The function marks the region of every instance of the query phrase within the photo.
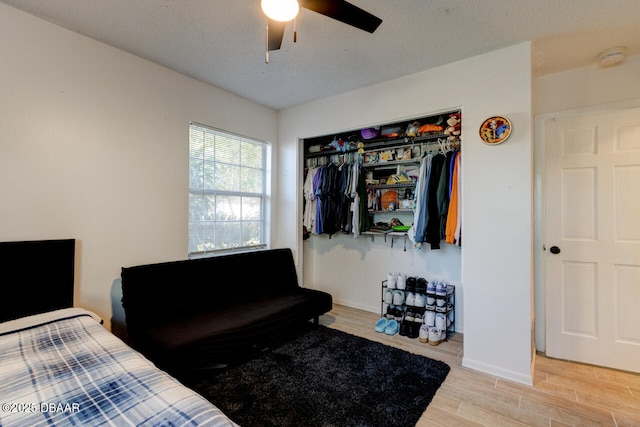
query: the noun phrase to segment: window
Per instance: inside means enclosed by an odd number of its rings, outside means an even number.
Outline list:
[[[254,248],[265,246],[265,230],[266,170],[267,145],[262,142],[192,123],[190,127],[189,163],[190,171],[188,244],[189,255],[203,254],[207,252]]]

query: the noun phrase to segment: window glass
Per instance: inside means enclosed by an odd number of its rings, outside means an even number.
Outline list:
[[[266,190],[266,143],[196,124],[190,124],[189,164],[190,171],[189,208],[189,255],[202,254],[209,252],[261,247],[265,245],[264,235]]]

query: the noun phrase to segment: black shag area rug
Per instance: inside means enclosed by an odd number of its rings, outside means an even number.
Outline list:
[[[201,379],[191,386],[222,410],[234,421],[244,427],[273,426],[281,427],[320,426],[415,426],[450,370],[447,364],[323,326],[316,326],[279,346],[264,352],[246,362]]]

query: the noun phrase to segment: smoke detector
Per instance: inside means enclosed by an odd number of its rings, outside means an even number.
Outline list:
[[[599,54],[599,62],[601,66],[609,66],[617,64],[621,62],[625,59],[625,51],[626,51],[625,47],[614,47],[604,51]]]

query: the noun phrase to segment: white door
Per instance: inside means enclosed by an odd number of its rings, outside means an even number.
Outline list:
[[[548,356],[636,372],[640,372],[640,109],[621,110],[550,119],[545,123],[546,215],[545,257],[546,261],[546,351]]]

